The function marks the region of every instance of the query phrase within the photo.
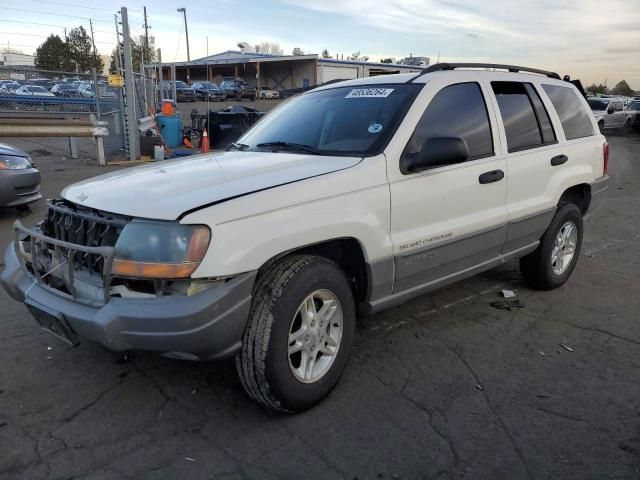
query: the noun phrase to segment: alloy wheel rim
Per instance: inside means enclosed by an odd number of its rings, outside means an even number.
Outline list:
[[[566,221],[558,232],[556,236],[551,254],[551,264],[553,273],[557,275],[561,275],[565,273],[571,264],[574,257],[577,243],[577,225],[572,221]]]
[[[338,353],[343,333],[343,312],[338,298],[329,290],[321,289],[311,293],[302,301],[295,314],[290,326],[288,338],[288,360],[291,371],[296,379],[303,383],[313,383],[321,379],[329,370],[333,364]]]

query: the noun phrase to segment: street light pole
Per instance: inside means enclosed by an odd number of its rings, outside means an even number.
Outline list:
[[[190,61],[189,40],[188,30],[186,13],[186,9],[187,8],[183,7],[182,8],[178,8],[177,11],[183,13],[184,18],[185,32],[186,36],[187,56],[187,60]]]

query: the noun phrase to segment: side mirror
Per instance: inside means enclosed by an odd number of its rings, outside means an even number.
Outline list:
[[[461,163],[467,161],[469,157],[469,151],[465,140],[458,137],[429,137],[424,142],[421,151],[413,154],[406,154],[402,157],[401,168],[404,173],[414,173],[439,166]]]
[[[613,106],[609,106],[607,110],[607,114],[613,114],[614,112],[614,108]]]

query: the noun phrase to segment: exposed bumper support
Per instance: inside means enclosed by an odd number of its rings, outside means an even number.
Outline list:
[[[154,351],[170,357],[197,360],[217,359],[234,355],[240,348],[242,335],[248,318],[252,290],[256,272],[241,274],[227,281],[221,281],[212,287],[193,296],[171,296],[148,299],[113,298],[105,305],[99,308],[81,304],[60,296],[44,288],[22,268],[12,245],[5,252],[5,269],[0,277],[0,282],[14,299],[60,314],[78,337],[97,342],[114,351],[141,350]]]

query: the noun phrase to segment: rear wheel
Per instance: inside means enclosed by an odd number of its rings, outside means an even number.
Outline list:
[[[249,321],[243,339],[242,349],[235,362],[243,387],[252,398],[270,410],[287,413],[294,413],[308,409],[324,398],[336,385],[346,365],[355,331],[355,304],[349,282],[338,266],[326,258],[308,255],[295,255],[281,260],[260,278],[255,289]]]
[[[544,290],[557,288],[566,282],[571,275],[579,258],[583,234],[583,224],[582,213],[576,204],[563,204],[557,211],[550,225],[542,238],[538,247],[534,252],[520,259],[520,269],[526,283],[532,288]]]

